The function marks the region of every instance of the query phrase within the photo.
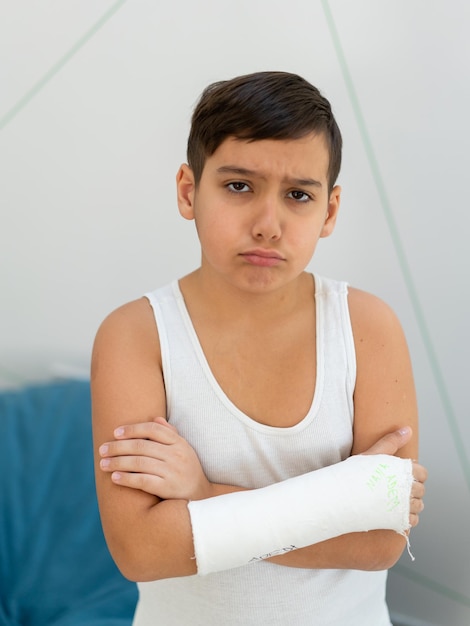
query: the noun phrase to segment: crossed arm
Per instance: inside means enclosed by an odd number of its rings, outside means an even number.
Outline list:
[[[158,338],[145,301],[139,301],[116,312],[103,326],[98,335],[94,352],[92,378],[97,487],[103,525],[110,550],[124,575],[138,581],[195,574],[196,568],[187,501],[242,490],[236,486],[212,484],[207,481],[194,450],[162,417],[151,420],[152,416],[165,414],[164,391],[159,360]],[[409,426],[415,427],[415,408],[408,362],[403,358],[402,349],[394,336],[399,354],[395,357],[388,352],[387,359],[395,384],[386,389],[375,388],[372,399],[368,381],[373,377],[366,367],[377,369],[382,357],[378,354],[365,365],[357,382],[355,443],[353,453],[390,454],[400,453],[411,458],[416,457],[416,441]],[[293,567],[326,568],[382,569],[390,567],[400,555],[405,544],[404,539],[392,531],[379,530],[366,533],[348,534],[270,559],[278,564]],[[410,524],[416,526],[422,506],[426,470],[415,462],[413,469],[415,480],[412,490]],[[378,425],[370,426],[378,411],[382,394],[388,399],[380,408],[384,418]],[[363,385],[369,390],[369,400],[362,399]],[[398,374],[403,379],[403,384],[396,384]],[[356,324],[360,336],[362,325]],[[403,433],[397,429],[404,425]]]
[[[124,487],[141,490],[166,500],[175,499],[187,501],[193,501],[242,490],[242,488],[210,483],[205,476],[195,452],[185,439],[180,436],[175,428],[160,417],[151,422],[121,427],[115,431],[116,440],[100,446],[100,466],[103,471],[111,473],[111,481]],[[315,544],[306,548],[270,559],[276,563],[293,567],[312,567],[312,561],[319,568],[319,557],[327,557],[324,567],[331,566],[328,556],[336,542],[336,550],[344,543],[356,545],[357,550],[364,549],[364,538],[370,548],[389,531],[378,531],[371,541],[370,533],[355,533],[356,537],[353,542],[350,535]],[[414,527],[418,522],[420,513],[423,507],[424,482],[426,475],[424,468],[415,462],[413,465],[414,481],[411,488],[409,525]],[[392,455],[410,439],[412,433],[408,427],[386,435],[367,451],[364,455],[385,454]],[[379,561],[375,567],[382,570],[385,565]],[[375,569],[369,561],[368,568]],[[400,536],[396,535],[397,539],[402,542]],[[229,536],[226,543],[230,543]],[[313,501],[316,495],[312,494]]]

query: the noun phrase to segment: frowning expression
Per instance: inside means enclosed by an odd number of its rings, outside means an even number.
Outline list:
[[[328,236],[333,230],[339,205],[340,189],[336,186],[330,193],[328,185],[329,152],[323,136],[311,134],[296,140],[262,140],[253,142],[231,138],[226,139],[206,161],[199,184],[195,185],[191,169],[186,164],[181,167],[177,176],[179,209],[184,218],[195,220],[202,251],[201,271],[209,273],[215,278],[229,282],[239,288],[251,291],[268,290],[278,288],[297,278],[309,263],[319,238]]]

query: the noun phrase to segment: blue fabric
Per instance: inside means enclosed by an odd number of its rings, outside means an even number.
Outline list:
[[[44,385],[0,393],[0,626],[127,626],[131,624],[137,599],[137,586],[123,577],[111,559],[102,532],[95,492],[92,453],[90,397],[88,382],[71,381]]]

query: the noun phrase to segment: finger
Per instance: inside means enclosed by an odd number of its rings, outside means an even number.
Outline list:
[[[382,454],[393,455],[409,441],[412,435],[412,431],[410,427],[405,427],[385,435],[366,451],[362,454]]]
[[[101,459],[100,463],[100,467],[103,471],[110,472],[114,471],[143,473],[163,477],[165,463],[157,459],[140,456],[117,456],[119,457],[105,458]]]
[[[416,481],[412,483],[411,493],[411,497],[416,498],[423,498],[425,493],[425,486],[420,482]]]
[[[424,503],[422,499],[415,498],[411,498],[410,503],[410,513],[414,514],[418,514],[422,512],[424,509]]]
[[[423,483],[427,480],[428,474],[428,472],[426,468],[419,464],[415,462],[413,464],[413,474],[414,480]]]
[[[114,431],[114,435],[116,439],[148,439],[165,444],[170,444],[175,442],[177,437],[175,430],[161,424],[154,422],[145,422],[134,424],[121,426]]]
[[[409,518],[409,522],[411,527],[415,527],[418,525],[419,521],[419,515],[415,514],[410,514]]]
[[[153,495],[160,497],[159,494],[162,488],[163,482],[161,478],[152,475],[136,473],[117,472],[113,472],[111,476],[113,483],[126,487],[141,490]]]
[[[99,447],[99,453],[101,457],[115,457],[129,455],[138,455],[163,460],[168,445],[146,439],[126,439],[120,441],[108,442]]]

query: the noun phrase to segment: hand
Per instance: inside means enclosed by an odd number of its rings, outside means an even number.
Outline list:
[[[424,483],[427,479],[428,473],[425,467],[413,460],[412,468],[414,480],[412,485],[410,499],[410,515],[409,520],[411,527],[415,527],[419,522],[419,515],[424,508],[423,498],[425,491]],[[411,428],[407,427],[402,429],[389,433],[380,439],[363,454],[384,454],[393,455],[408,442],[412,434]]]
[[[195,451],[185,439],[179,435],[175,427],[167,423],[164,418],[158,417],[154,421],[119,427],[114,433],[115,440],[102,445],[99,450],[101,458],[100,467],[104,472],[112,472],[111,478],[117,485],[143,490],[162,499],[177,499],[196,500],[211,496],[211,484],[207,479]]]

